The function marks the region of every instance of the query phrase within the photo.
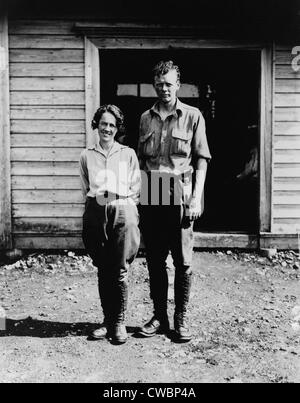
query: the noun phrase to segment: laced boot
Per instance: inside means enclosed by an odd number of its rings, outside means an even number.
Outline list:
[[[154,316],[139,330],[139,334],[145,337],[151,337],[157,334],[167,334],[170,329],[168,316],[167,311],[167,291],[162,289],[161,292],[156,294],[153,300],[154,304]]]
[[[174,324],[175,336],[177,341],[182,342],[189,342],[192,338],[190,331],[187,324],[187,308],[189,300],[192,281],[191,273],[175,273],[175,305]]]
[[[169,322],[167,317],[158,319],[155,315],[149,320],[151,321],[147,322],[139,331],[139,334],[145,337],[151,337],[155,335],[161,333],[159,334],[165,333],[165,334],[169,332]]]
[[[114,305],[113,320],[111,337],[113,342],[118,344],[122,344],[126,342],[128,337],[125,324],[125,320],[128,298],[128,284],[124,281],[118,283],[116,287],[116,292],[114,296]]]
[[[161,333],[165,334],[169,332],[169,323],[167,311],[168,285],[168,280],[166,276],[160,279],[162,281],[155,283],[152,279],[151,290],[151,298],[153,299],[154,309],[154,316],[138,331],[139,335],[146,337],[151,337],[157,334]]]
[[[192,336],[187,324],[185,315],[180,314],[176,314],[174,317],[174,321],[175,337],[177,341],[182,342],[189,342],[192,338]]]
[[[100,276],[98,273],[98,287],[100,299],[104,317],[103,323],[96,329],[92,333],[92,338],[97,340],[106,338],[110,337],[111,329],[111,308],[110,299],[111,297],[110,292],[109,281],[106,281],[105,276]]]

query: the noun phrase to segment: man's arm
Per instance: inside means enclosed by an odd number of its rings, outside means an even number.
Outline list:
[[[192,144],[193,165],[194,171],[194,179],[191,202],[189,208],[189,215],[191,220],[194,220],[198,218],[202,215],[204,207],[203,202],[204,204],[204,185],[206,176],[207,168],[207,164],[211,157],[207,141],[206,132],[206,128],[205,121],[200,111],[199,110],[195,118],[194,133]]]
[[[196,220],[202,215],[203,211],[203,207],[204,187],[207,169],[207,160],[201,157],[197,157],[195,161],[195,176],[193,189],[191,201],[189,207],[189,216],[191,220]]]
[[[142,150],[142,145],[141,138],[144,134],[143,125],[143,114],[140,119],[139,130],[139,135],[137,151],[137,155],[139,163],[140,169],[143,170],[145,166],[145,161]]]

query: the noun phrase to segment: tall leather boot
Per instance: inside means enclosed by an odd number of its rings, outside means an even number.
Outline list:
[[[93,331],[92,336],[95,339],[102,339],[110,336],[111,330],[112,313],[111,311],[112,309],[110,300],[111,296],[111,289],[110,282],[106,275],[102,273],[98,273],[98,289],[99,293],[100,301],[102,307],[104,319],[100,327]]]
[[[151,337],[159,333],[169,333],[169,323],[167,311],[168,291],[168,278],[167,273],[165,270],[162,275],[157,276],[155,272],[150,272],[150,294],[153,301],[154,309],[154,315],[151,320],[141,327],[138,333],[144,337]]]
[[[113,296],[112,327],[112,333],[111,335],[112,341],[118,344],[122,344],[126,342],[128,337],[125,324],[126,313],[127,309],[128,297],[128,285],[126,281],[120,281],[115,284]]]
[[[187,342],[191,340],[192,336],[188,327],[187,322],[187,309],[189,301],[192,282],[192,275],[191,273],[179,271],[177,270],[175,274],[175,282],[174,286],[175,296],[175,303],[174,324],[175,334],[177,341],[183,342]]]
[[[167,331],[169,326],[167,310],[168,294],[168,286],[169,288],[167,272],[165,271],[164,275],[159,278],[161,279],[153,279],[151,289],[151,297],[153,301],[154,309],[154,315],[160,322],[162,327]]]

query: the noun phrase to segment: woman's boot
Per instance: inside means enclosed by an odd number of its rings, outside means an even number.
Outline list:
[[[127,308],[128,296],[128,287],[127,282],[123,281],[117,283],[115,287],[115,291],[113,297],[113,314],[112,321],[113,319],[112,328],[112,333],[111,335],[112,341],[118,344],[122,344],[126,342],[128,337],[125,324],[126,312]]]
[[[103,322],[100,327],[93,331],[92,336],[95,339],[102,339],[110,336],[111,332],[111,320],[112,322],[111,315],[112,315],[111,310],[111,291],[110,282],[103,273],[98,272],[98,286],[100,301],[102,308],[104,317]]]

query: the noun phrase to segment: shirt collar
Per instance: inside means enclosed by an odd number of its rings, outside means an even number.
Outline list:
[[[121,144],[120,144],[116,141],[114,141],[113,145],[109,153],[109,155],[110,155],[118,151],[122,148]],[[88,148],[91,150],[95,150],[103,154],[105,154],[104,150],[103,149],[97,141],[95,144]]]
[[[183,112],[183,105],[181,101],[177,98],[176,101],[175,109],[174,110],[170,115],[172,115],[176,117],[177,118],[181,116],[182,116]],[[152,107],[150,110],[150,111],[152,114],[156,114],[160,115],[159,110],[159,101],[157,101]]]

